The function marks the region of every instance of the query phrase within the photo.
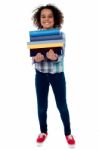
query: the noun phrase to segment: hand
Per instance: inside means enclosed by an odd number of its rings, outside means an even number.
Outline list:
[[[40,53],[39,54],[38,52],[36,56],[32,57],[33,61],[38,62],[42,62],[40,61],[44,60],[44,56]]]
[[[53,49],[50,49],[49,52],[46,53],[47,58],[54,61],[58,59],[58,55],[54,53]]]

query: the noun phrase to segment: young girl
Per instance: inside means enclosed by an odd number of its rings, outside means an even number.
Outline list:
[[[69,113],[66,101],[66,84],[63,67],[64,53],[61,55],[56,54],[53,50],[54,49],[48,49],[50,50],[46,53],[46,57],[40,53],[37,53],[36,56],[32,57],[33,62],[35,65],[36,74],[35,81],[36,91],[37,95],[38,115],[39,120],[40,128],[41,133],[38,135],[37,139],[37,143],[43,143],[45,140],[48,134],[47,125],[47,113],[48,101],[48,97],[49,85],[51,85],[54,93],[57,107],[60,113],[61,119],[63,123],[64,129],[64,133],[66,140],[69,145],[75,145],[75,141],[73,136],[71,135],[70,120]],[[47,6],[42,6],[38,8],[32,17],[34,24],[39,28],[37,29],[43,30],[56,28],[60,29],[63,22],[63,15],[61,11],[55,6],[51,5],[45,5]],[[47,60],[50,59],[50,61]]]

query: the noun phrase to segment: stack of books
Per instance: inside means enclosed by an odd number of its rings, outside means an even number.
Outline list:
[[[63,50],[64,43],[63,34],[59,29],[46,29],[48,30],[43,30],[31,31],[29,32],[30,42],[27,42],[27,46],[30,51],[30,55],[31,57],[35,56],[38,52],[43,54],[45,57],[46,53],[47,52],[51,49],[53,49],[55,53],[58,53],[56,54],[61,55]]]

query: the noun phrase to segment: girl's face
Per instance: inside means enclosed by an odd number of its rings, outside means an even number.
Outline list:
[[[53,28],[54,24],[54,18],[52,10],[48,9],[43,9],[41,12],[40,19],[41,25],[43,28],[44,29],[49,29]]]

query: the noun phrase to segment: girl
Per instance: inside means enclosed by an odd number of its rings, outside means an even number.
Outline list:
[[[64,53],[61,55],[56,54],[53,50],[54,49],[48,49],[50,50],[46,53],[46,57],[40,53],[37,53],[37,55],[33,57],[32,58],[33,62],[35,65],[36,74],[35,81],[36,91],[37,95],[38,115],[41,133],[38,135],[37,139],[37,143],[43,143],[45,140],[48,134],[47,127],[47,113],[48,101],[48,97],[49,85],[51,85],[54,93],[57,107],[60,113],[61,119],[63,123],[64,129],[64,134],[68,144],[71,145],[75,145],[75,141],[73,136],[71,135],[70,120],[69,113],[66,101],[66,84],[63,67]],[[56,6],[50,5],[45,5],[47,6],[42,6],[38,8],[32,17],[34,24],[35,25],[36,25],[38,29],[44,30],[49,29],[58,28],[60,29],[63,22],[63,18],[64,18],[62,13]],[[49,59],[50,61],[47,60]]]

